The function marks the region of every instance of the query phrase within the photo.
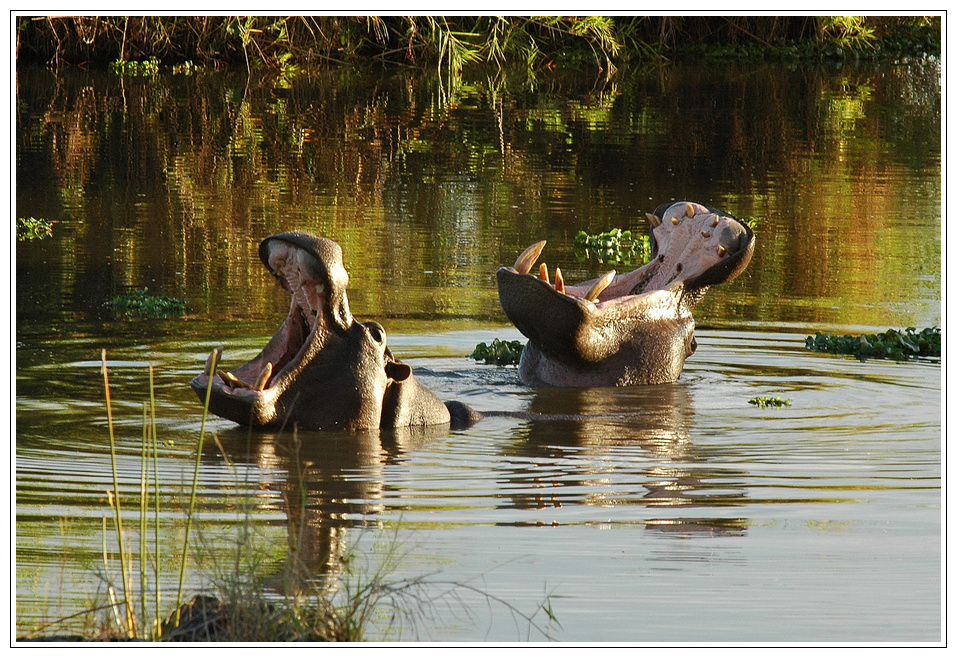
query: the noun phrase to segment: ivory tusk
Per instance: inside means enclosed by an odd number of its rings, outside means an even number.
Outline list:
[[[267,362],[260,375],[254,388],[257,391],[263,391],[265,388],[272,373],[273,365],[271,362]]]
[[[616,270],[611,270],[595,282],[595,283],[585,296],[585,299],[593,302],[597,300],[599,296],[610,284],[616,276]]]
[[[537,260],[540,255],[542,250],[547,242],[543,240],[532,245],[522,252],[522,253],[515,262],[514,269],[521,274],[527,274],[531,268],[532,264]]]

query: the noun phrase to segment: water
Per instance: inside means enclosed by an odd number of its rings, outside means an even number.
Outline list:
[[[592,414],[591,421],[536,421],[494,416],[467,430],[344,435],[251,435],[223,420],[208,421],[220,444],[207,441],[200,467],[195,537],[214,559],[188,570],[189,592],[205,588],[249,521],[270,585],[277,588],[286,550],[301,526],[301,557],[315,571],[342,571],[348,551],[371,570],[395,551],[394,579],[425,577],[434,596],[456,582],[459,605],[442,598],[436,615],[401,631],[402,639],[541,641],[540,628],[565,641],[941,641],[941,367],[935,363],[864,362],[805,351],[804,336],[941,324],[940,85],[935,63],[874,68],[674,67],[601,79],[567,76],[450,81],[406,74],[354,73],[269,82],[224,74],[138,79],[79,72],[18,71],[17,215],[54,219],[54,237],[17,245],[16,442],[17,629],[20,633],[103,602],[103,516],[112,519],[106,492],[113,488],[99,351],[107,348],[124,516],[137,524],[143,404],[148,398],[148,365],[154,364],[162,496],[160,546],[164,613],[171,609],[201,410],[188,384],[213,346],[224,343],[226,368],[251,358],[279,325],[288,302],[261,267],[254,249],[264,235],[298,227],[331,237],[343,246],[353,313],[385,324],[391,347],[437,395],[485,410]],[[669,198],[691,198],[754,219],[758,251],[744,276],[711,291],[696,312],[699,346],[677,384],[623,389],[531,390],[520,386],[514,369],[480,365],[466,357],[479,341],[520,338],[499,309],[493,273],[536,239],[549,239],[543,259],[573,281],[603,273],[603,266],[574,254],[573,234],[618,226],[643,231],[643,214]],[[115,320],[107,305],[113,295],[143,288],[190,302],[183,319]],[[747,402],[754,396],[782,396],[791,406],[761,409]],[[544,603],[561,624],[549,626]]]

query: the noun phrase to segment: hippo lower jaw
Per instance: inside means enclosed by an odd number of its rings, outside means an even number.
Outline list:
[[[546,266],[542,264],[537,277],[528,273],[545,245],[544,241],[527,248],[512,267],[501,267],[497,274],[499,296],[505,314],[528,339],[518,371],[524,384],[535,386],[618,386],[672,382],[680,376],[685,359],[695,351],[693,309],[709,286],[732,280],[745,269],[754,251],[753,231],[723,212],[694,203],[682,202],[659,207],[648,219],[651,224],[652,261],[646,265],[622,276],[613,271],[602,277],[574,286],[566,285],[556,268],[554,283],[550,283]]]

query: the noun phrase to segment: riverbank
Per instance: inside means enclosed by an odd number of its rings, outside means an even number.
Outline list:
[[[17,63],[58,67],[67,65],[105,67],[118,62],[151,62],[166,65],[275,70],[290,73],[300,69],[376,62],[430,68],[457,73],[472,65],[520,66],[535,70],[586,64],[610,71],[629,63],[697,58],[804,61],[835,59],[897,59],[905,57],[940,57],[941,25],[940,16],[812,17],[633,16],[553,17],[332,16],[308,17],[256,16],[114,16],[17,17]]]

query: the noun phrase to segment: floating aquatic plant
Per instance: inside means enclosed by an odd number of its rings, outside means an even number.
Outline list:
[[[18,241],[42,239],[53,235],[51,222],[45,219],[29,217],[27,218],[17,218],[16,223],[16,232]]]
[[[136,61],[117,60],[110,63],[109,70],[113,73],[123,76],[151,76],[155,75],[159,72],[160,64],[159,60],[153,57],[146,60]]]
[[[148,290],[145,288],[141,290],[134,290],[128,293],[114,296],[109,304],[117,317],[155,319],[181,316],[190,309],[187,301],[172,297],[155,296],[148,294]]]
[[[520,341],[502,341],[496,338],[489,345],[484,342],[478,344],[472,353],[469,358],[479,361],[483,361],[487,364],[504,365],[516,365],[519,363],[524,346]]]
[[[749,403],[757,406],[761,408],[790,406],[791,402],[789,399],[783,399],[777,396],[773,397],[761,396],[750,398]]]
[[[902,361],[920,357],[941,357],[941,336],[939,327],[925,328],[919,332],[913,327],[909,327],[903,332],[891,329],[879,334],[851,335],[836,335],[820,333],[807,337],[805,345],[808,350],[853,355],[863,361],[869,358],[882,358]]]
[[[650,259],[650,241],[649,236],[645,235],[633,238],[632,231],[614,228],[605,232],[593,235],[581,229],[573,240],[577,256],[582,259],[594,257],[601,263],[610,264],[644,264]]]

